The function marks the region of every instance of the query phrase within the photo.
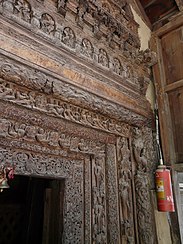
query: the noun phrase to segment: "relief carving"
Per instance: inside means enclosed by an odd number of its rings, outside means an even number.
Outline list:
[[[30,22],[31,20],[31,16],[32,12],[30,3],[28,1],[24,0],[16,0],[14,6],[14,13],[20,18],[27,22]]]
[[[103,49],[99,49],[98,62],[98,63],[102,65],[102,66],[109,67],[109,59],[107,54],[105,50]]]
[[[124,242],[125,239],[127,243],[134,243],[134,226],[133,222],[132,193],[132,169],[131,156],[131,152],[129,148],[129,143],[127,138],[118,138],[117,144],[117,148],[118,170],[118,178],[119,198],[120,220],[121,230],[121,234],[122,234],[121,238]]]
[[[14,0],[2,0],[1,2],[0,0],[0,4],[2,4],[3,10],[8,11],[6,12],[13,13],[14,11]]]
[[[55,22],[52,16],[47,13],[43,13],[45,14],[42,14],[40,24],[42,31],[45,32],[45,33],[51,35],[49,34],[53,35],[55,31],[56,26],[55,23]]]
[[[67,4],[68,0],[58,0],[57,4],[58,12],[65,17],[67,9]]]
[[[93,112],[88,111],[88,110],[77,107],[68,103],[63,102],[56,99],[49,99],[44,95],[36,92],[25,90],[19,91],[15,85],[8,82],[3,82],[5,81],[0,80],[0,99],[7,101],[10,101],[29,108],[33,108],[39,110],[47,112],[49,114],[66,119],[82,124],[96,128],[100,128],[100,129],[114,133],[121,134],[129,134],[129,130],[130,128],[128,124],[121,123],[114,120]]]
[[[75,48],[76,40],[76,38],[73,30],[69,27],[65,27],[63,32],[62,41],[65,45],[71,48]]]
[[[116,74],[121,75],[122,75],[122,72],[123,70],[120,62],[119,59],[115,58],[113,60],[113,70]]]
[[[104,186],[105,180],[105,156],[103,155],[99,155],[92,159],[92,200],[93,198],[92,205],[92,224],[93,230],[92,237],[93,243],[106,243],[107,228],[106,227],[106,217],[105,196],[105,184]]]
[[[106,38],[106,42],[110,47],[120,49],[121,54],[129,59],[130,58],[132,62],[144,64],[148,67],[154,63],[155,57],[153,53],[146,50],[143,55],[141,53],[139,50],[139,40],[137,34],[134,30],[130,31],[126,29],[129,26],[135,26],[135,22],[133,20],[133,24],[128,24],[130,23],[129,16],[124,18],[126,16],[126,10],[120,9],[116,12],[115,9],[118,6],[113,6],[113,11],[117,14],[119,11],[124,21],[124,25],[119,22],[106,11],[105,7],[107,3],[103,3],[103,8],[99,3],[90,1],[80,1],[78,6],[74,13],[77,11],[78,12],[76,20],[79,25],[83,28],[83,20],[86,13],[90,16],[93,20],[92,24],[95,37],[99,39],[103,36]],[[37,28],[42,29],[41,30],[52,37],[54,35],[55,39],[57,39],[56,45],[63,43],[67,46],[73,49],[76,47],[76,43],[79,43],[78,39],[73,30],[69,27],[65,27],[62,32],[60,28],[56,29],[57,24],[51,15],[47,13],[43,13],[40,18],[40,13],[33,11],[31,5],[27,0],[17,0],[13,7],[14,14],[19,17],[19,18],[31,23],[35,28],[31,28],[31,31],[36,31]],[[114,53],[106,53],[105,49],[101,49],[96,46],[95,48],[99,54],[98,57],[98,63],[102,64],[102,66],[109,68],[109,62],[114,64],[113,65],[111,70],[119,75],[123,76],[123,72],[120,72],[119,68],[119,64],[116,59],[112,57]],[[81,43],[78,50],[84,50],[85,56],[93,58],[91,52],[90,48],[89,43]],[[58,9],[65,15],[67,7],[67,4],[71,1],[67,0],[62,1],[58,1]],[[2,6],[7,2],[3,0]],[[129,5],[125,3],[125,8]],[[143,56],[142,61],[140,57]],[[104,30],[104,29],[106,29],[106,34]],[[88,47],[83,47],[85,45]],[[22,25],[23,23],[20,21]]]
[[[18,174],[49,177],[60,177],[65,178],[65,187],[64,216],[64,224],[63,243],[82,243],[82,237],[84,233],[83,228],[84,227],[83,218],[84,210],[83,212],[84,200],[84,166],[82,160],[78,160],[54,157],[51,157],[47,155],[42,156],[42,155],[24,151],[22,152],[18,150],[10,149],[6,149],[0,148],[0,167],[4,165],[9,165],[13,163],[13,167],[15,168],[15,173]]]
[[[136,165],[136,174],[134,179],[135,181],[136,198],[137,216],[138,223],[139,237],[140,243],[146,244],[151,244],[155,243],[155,236],[153,226],[153,218],[151,202],[149,184],[149,179],[148,170],[147,159],[145,155],[144,154],[144,146],[145,148],[142,130],[136,128],[134,129],[133,140],[133,152]]]
[[[84,38],[82,41],[81,49],[81,53],[87,57],[91,58],[92,60],[93,58],[93,51],[94,53],[93,47],[91,43],[88,39]]]
[[[79,4],[77,8],[77,15],[76,20],[77,24],[81,27],[83,27],[84,23],[83,22],[85,14],[87,13],[89,9],[89,5],[87,1],[85,0],[79,0]]]
[[[95,153],[104,151],[104,144],[81,138],[65,134],[61,132],[51,130],[47,130],[38,126],[28,125],[24,123],[12,121],[13,120],[2,119],[1,117],[0,122],[0,136],[3,137],[14,139],[22,139],[22,141],[27,142],[34,142],[35,144],[39,143],[38,144],[49,147],[54,147],[60,149],[68,149],[73,152],[90,153],[92,154]]]

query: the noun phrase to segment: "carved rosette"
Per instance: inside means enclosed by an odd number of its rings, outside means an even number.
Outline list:
[[[117,139],[117,162],[118,178],[119,200],[119,214],[120,218],[121,238],[122,242],[129,243],[134,243],[135,240],[134,235],[134,227],[133,214],[132,185],[132,171],[131,154],[129,146],[129,142],[127,138],[122,137]]]
[[[136,199],[137,217],[139,236],[140,243],[145,244],[151,244],[155,243],[155,238],[153,217],[151,201],[150,193],[148,167],[149,169],[149,167],[146,155],[145,154],[145,142],[143,133],[143,129],[134,128],[133,141],[133,152],[136,165],[136,173],[134,177],[135,185]]]

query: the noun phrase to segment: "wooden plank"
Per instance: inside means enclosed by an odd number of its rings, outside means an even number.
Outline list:
[[[165,92],[169,92],[174,90],[183,86],[183,79],[180,80],[175,82],[166,86],[165,86],[164,90]]]
[[[132,6],[134,7],[135,11],[137,11],[137,12],[141,17],[147,26],[152,30],[152,25],[148,17],[145,12],[144,7],[143,9],[141,2],[140,4],[140,0],[137,0],[132,2]]]
[[[183,1],[181,0],[175,0],[175,1],[177,5],[179,10],[182,11],[183,11]]]
[[[159,29],[153,32],[153,34],[161,38],[161,37],[167,33],[172,31],[173,30],[174,30],[179,27],[183,25],[183,16],[182,11],[181,13],[177,13],[179,14],[173,16],[170,22],[169,22],[165,25]]]

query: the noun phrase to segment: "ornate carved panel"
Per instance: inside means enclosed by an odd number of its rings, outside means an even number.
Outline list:
[[[139,50],[140,41],[137,33],[138,27],[134,20],[128,2],[108,0],[97,1],[89,0],[85,1],[67,0],[50,1],[22,0],[2,0],[0,4],[0,94],[0,164],[14,164],[16,174],[65,179],[64,210],[64,224],[63,243],[154,243],[153,222],[148,182],[149,176],[148,168],[152,168],[154,156],[153,144],[148,141],[152,138],[151,129],[142,126],[150,125],[152,113],[145,97],[146,90],[150,80],[149,66],[155,61],[155,55],[148,50],[144,52]]]
[[[134,234],[133,205],[133,198],[132,179],[133,181],[132,171],[131,152],[129,146],[129,142],[127,138],[121,137],[123,138],[118,138],[117,145],[117,160],[118,180],[119,202],[119,213],[120,221],[121,235],[121,239],[126,243],[134,243],[135,239]]]
[[[136,173],[134,177],[135,185],[136,196],[137,216],[138,227],[139,233],[139,237],[140,243],[156,243],[156,239],[154,227],[154,223],[151,199],[150,196],[150,188],[149,167],[148,160],[149,160],[148,156],[148,152],[146,149],[147,145],[144,143],[152,143],[151,141],[147,140],[146,136],[148,133],[144,135],[144,128],[140,130],[140,129],[135,128],[134,130],[133,143],[133,152],[136,165]],[[153,160],[152,157],[151,160]]]

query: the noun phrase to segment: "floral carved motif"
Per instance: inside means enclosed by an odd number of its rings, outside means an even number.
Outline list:
[[[18,150],[10,149],[6,149],[0,148],[0,153],[1,167],[3,162],[4,165],[11,162],[14,165],[16,174],[30,175],[37,176],[61,177],[66,179],[65,185],[66,187],[64,215],[64,226],[63,243],[81,243],[83,232],[83,225],[84,227],[83,218],[83,207],[84,181],[83,172],[84,168],[82,160],[75,160],[57,157],[51,157],[47,155],[42,156],[42,155],[24,151],[22,152]],[[70,229],[72,226],[72,232]]]

